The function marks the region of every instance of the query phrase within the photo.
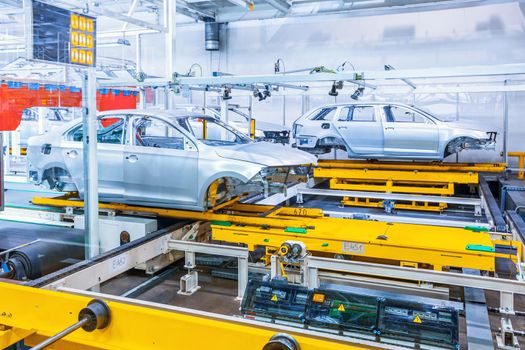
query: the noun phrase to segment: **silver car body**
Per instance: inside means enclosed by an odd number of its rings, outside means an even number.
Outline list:
[[[20,134],[20,146],[26,148],[29,137],[30,137],[46,133],[53,129],[81,116],[81,108],[49,107],[32,107],[23,111],[21,123],[17,129]]]
[[[256,120],[255,129],[256,127],[255,138],[258,141],[263,141],[279,143],[289,143],[290,132],[290,128],[278,124]],[[228,124],[234,127],[247,135],[250,135],[249,126],[249,116],[238,108],[233,107],[229,107],[229,117]],[[220,119],[221,115],[219,106],[206,106],[206,107],[195,105],[177,105],[176,109],[184,110],[194,112],[203,112],[214,116]]]
[[[443,122],[433,115],[425,111],[412,106],[398,103],[383,103],[357,102],[355,103],[327,105],[314,109],[295,121],[293,131],[297,148],[316,154],[327,153],[335,148],[345,150],[350,158],[363,158],[367,159],[388,158],[401,158],[441,160],[451,154],[456,153],[464,149],[494,149],[496,133],[477,130],[452,122]]]
[[[101,200],[125,203],[196,210],[204,210],[208,187],[216,180],[225,178],[232,179],[237,183],[244,184],[254,179],[261,179],[272,169],[316,163],[316,158],[310,154],[282,145],[253,141],[215,118],[201,114],[147,110],[118,110],[99,114],[98,150],[99,196]],[[84,190],[83,173],[83,161],[82,122],[74,121],[43,135],[29,138],[28,157],[30,164],[30,178],[37,184],[48,184],[50,188],[56,188],[66,191],[78,191],[82,198]],[[215,132],[227,134],[228,142],[211,135],[205,140],[200,139],[195,130],[206,119],[209,135]]]

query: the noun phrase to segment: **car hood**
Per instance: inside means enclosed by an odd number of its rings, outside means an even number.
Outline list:
[[[265,131],[279,131],[277,132],[286,131],[290,131],[290,128],[278,124],[261,121],[256,121],[256,130]],[[246,123],[240,122],[232,122],[233,125],[240,129],[246,129],[248,128],[247,121]]]
[[[461,122],[449,121],[451,122],[442,122],[442,125],[455,130],[460,130],[467,131],[471,133],[477,134],[478,137],[485,137],[487,136],[486,131],[485,131],[475,127],[477,126],[472,124]]]
[[[240,144],[232,146],[222,146],[216,147],[216,152],[220,157],[255,163],[269,167],[290,166],[294,166],[308,164],[317,164],[317,158],[314,156],[306,152],[291,148],[288,146],[266,142],[251,142],[246,144]]]

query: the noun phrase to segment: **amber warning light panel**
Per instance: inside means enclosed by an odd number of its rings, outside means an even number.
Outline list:
[[[32,44],[32,52],[31,59],[60,63],[80,65],[92,67],[96,65],[96,18],[73,12],[65,9],[34,1],[32,9],[33,12],[31,25],[33,29]]]

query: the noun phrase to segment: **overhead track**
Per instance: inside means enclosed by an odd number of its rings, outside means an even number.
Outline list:
[[[112,82],[102,83],[108,86],[155,86],[178,85],[215,85],[252,84],[258,83],[263,84],[291,83],[300,82],[304,83],[321,82],[348,81],[390,80],[405,79],[422,79],[445,78],[498,76],[521,75],[525,74],[525,63],[517,63],[513,64],[507,64],[484,66],[464,66],[443,68],[409,69],[403,69],[386,71],[382,70],[358,71],[347,71],[331,73],[297,74],[240,75],[231,75],[200,77],[184,77],[180,76],[171,82],[165,79],[155,79],[147,80],[143,83],[138,83],[135,81],[128,81]]]

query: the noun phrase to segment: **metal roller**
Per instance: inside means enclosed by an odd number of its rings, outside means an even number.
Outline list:
[[[83,260],[85,251],[84,244],[73,241],[37,240],[30,244],[24,245],[19,248],[9,252],[9,257],[5,263],[3,271],[0,275],[0,278],[27,279],[32,280],[58,270],[66,266],[70,265],[72,261]],[[4,268],[7,264],[8,271]]]

